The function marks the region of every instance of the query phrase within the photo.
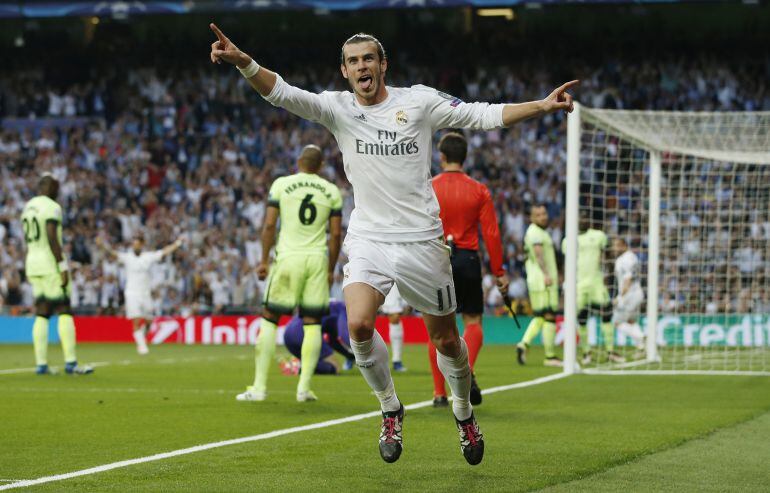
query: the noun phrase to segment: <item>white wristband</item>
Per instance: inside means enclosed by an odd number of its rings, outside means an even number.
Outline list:
[[[66,259],[61,260],[63,261],[58,262],[58,268],[60,272],[66,272],[69,270],[68,263]]]
[[[253,60],[244,68],[237,67],[238,69],[245,78],[248,79],[252,77],[257,74],[261,67]]]

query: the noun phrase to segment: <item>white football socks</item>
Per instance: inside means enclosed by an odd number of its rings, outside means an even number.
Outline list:
[[[137,346],[138,353],[143,355],[148,353],[148,349],[145,332],[143,327],[133,332],[133,336]]]
[[[402,322],[394,323],[389,324],[391,348],[393,353],[392,358],[392,362],[401,362],[403,349],[404,333]]]
[[[450,387],[453,399],[452,405],[454,414],[457,419],[461,421],[470,418],[472,411],[472,407],[469,400],[471,384],[471,371],[468,359],[468,351],[467,346],[464,340],[460,337],[460,353],[456,358],[452,358],[437,351],[437,361],[439,369],[444,376]]]
[[[388,348],[380,335],[375,329],[372,339],[365,341],[350,340],[350,346],[355,357],[356,363],[365,379],[376,395],[384,412],[396,411],[400,409],[400,403],[396,395],[389,367]]]

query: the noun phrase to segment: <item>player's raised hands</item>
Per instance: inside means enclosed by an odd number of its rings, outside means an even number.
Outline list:
[[[569,114],[573,109],[573,98],[571,94],[566,91],[580,82],[577,79],[564,84],[557,88],[542,101],[542,109],[547,113],[551,113],[562,110]]]
[[[242,68],[247,66],[250,62],[251,58],[240,50],[214,23],[210,23],[210,28],[217,37],[216,41],[212,43],[210,56],[212,63],[220,63],[224,61]]]

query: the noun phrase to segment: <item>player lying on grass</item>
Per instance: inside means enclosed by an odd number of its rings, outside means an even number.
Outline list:
[[[256,270],[261,281],[268,277],[264,295],[262,319],[256,347],[254,384],[235,398],[240,401],[264,401],[267,395],[267,376],[275,351],[276,331],[280,316],[291,314],[297,307],[304,322],[304,337],[300,355],[306,364],[301,370],[296,397],[298,402],[315,401],[317,397],[310,387],[311,379],[321,351],[321,317],[329,311],[329,290],[340,249],[342,197],[339,190],[335,185],[318,175],[323,163],[322,150],[313,144],[304,147],[297,161],[299,173],[276,179],[271,186],[262,234],[262,259]],[[269,265],[270,253],[275,242],[277,224],[280,216],[280,228],[274,264]],[[327,224],[330,232],[327,246]]]
[[[340,367],[334,356],[335,351],[342,355],[345,359],[344,369],[352,368],[355,358],[349,347],[349,338],[347,324],[347,319],[344,302],[338,301],[331,301],[329,307],[330,313],[322,318],[321,327],[323,338],[319,357],[314,374],[338,374]],[[302,362],[302,346],[304,338],[304,323],[302,317],[294,316],[286,326],[284,334],[284,343],[288,351]]]
[[[36,316],[33,325],[33,341],[36,363],[36,373],[42,375],[51,373],[47,362],[48,346],[49,318],[58,313],[58,332],[64,356],[65,372],[69,374],[88,374],[94,372],[91,366],[81,366],[77,364],[75,323],[71,314],[70,301],[71,287],[68,264],[63,252],[62,235],[62,227],[63,215],[61,206],[56,202],[60,184],[51,174],[43,174],[38,183],[38,195],[27,202],[22,212],[21,219],[27,251],[25,265],[25,274],[33,289]]]
[[[106,245],[101,237],[97,236],[96,245],[112,258],[116,260],[124,266],[126,274],[126,281],[124,289],[125,309],[125,315],[132,323],[134,340],[139,354],[144,355],[149,352],[146,340],[146,333],[149,328],[148,322],[154,317],[154,303],[152,298],[151,273],[153,266],[182,246],[184,242],[181,237],[161,250],[151,251],[144,251],[145,241],[143,235],[138,235],[133,238],[130,251],[116,251]]]
[[[564,84],[542,100],[519,104],[464,103],[460,100],[425,86],[395,87],[384,85],[388,61],[381,43],[373,36],[362,34],[353,35],[342,46],[339,66],[352,91],[313,93],[291,86],[274,72],[260,66],[222,33],[215,25],[210,24],[218,39],[211,44],[211,62],[235,64],[254,89],[268,101],[306,119],[322,124],[335,136],[343,157],[345,173],[353,187],[355,204],[344,245],[349,261],[345,267],[343,287],[352,347],[358,367],[379,401],[383,413],[379,443],[380,456],[387,462],[395,462],[401,455],[404,408],[396,393],[390,371],[387,345],[374,328],[377,312],[394,283],[408,305],[422,312],[431,340],[438,350],[438,366],[447,379],[453,394],[453,411],[464,457],[471,464],[479,464],[483,458],[484,442],[469,401],[471,378],[467,347],[459,336],[455,319],[455,297],[448,249],[444,243],[438,203],[429,182],[433,133],[447,127],[491,130],[557,111],[571,111],[573,98],[565,91],[577,81]]]

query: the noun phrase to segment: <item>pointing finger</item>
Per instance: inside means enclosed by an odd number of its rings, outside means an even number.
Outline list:
[[[577,80],[573,80],[571,81],[566,83],[559,87],[558,92],[563,92],[572,87],[577,85],[581,81]]]
[[[210,27],[212,30],[217,36],[219,40],[220,41],[225,42],[227,38],[226,37],[222,32],[214,23],[210,23]]]

